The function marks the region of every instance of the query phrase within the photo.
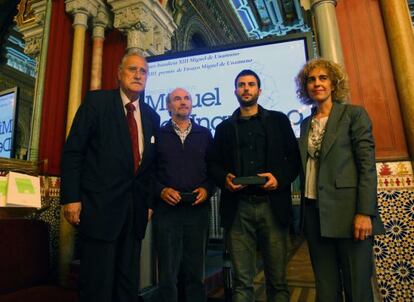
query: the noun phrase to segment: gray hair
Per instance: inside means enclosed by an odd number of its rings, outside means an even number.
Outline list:
[[[124,63],[127,58],[131,56],[137,56],[142,58],[147,62],[144,56],[143,55],[141,50],[137,48],[128,48],[124,53],[121,59],[120,63],[118,67],[118,69],[122,69]]]

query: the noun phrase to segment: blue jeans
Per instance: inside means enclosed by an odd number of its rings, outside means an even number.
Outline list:
[[[240,201],[234,222],[230,229],[228,230],[226,239],[232,260],[234,272],[233,302],[255,302],[253,283],[254,278],[256,274],[256,254],[257,246],[259,246],[263,260],[266,285],[267,302],[289,302],[289,293],[286,279],[287,245],[288,228],[280,226],[277,222],[272,212],[269,202],[253,203],[246,201]]]
[[[158,302],[177,302],[177,276],[181,269],[184,276],[185,297],[188,302],[205,302],[204,275],[205,256],[208,233],[208,226],[209,208],[205,205],[200,206],[178,206],[172,207],[166,206],[162,206],[155,214],[154,220],[156,233],[156,242],[158,258],[159,282],[159,297]]]

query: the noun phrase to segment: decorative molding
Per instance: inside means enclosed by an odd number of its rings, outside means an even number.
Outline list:
[[[181,24],[181,20],[182,18],[185,14],[187,10],[187,6],[184,4],[184,0],[174,0],[172,6],[173,4],[173,17],[174,21],[178,26]]]
[[[42,37],[38,36],[33,36],[35,37],[32,37],[25,39],[25,47],[24,51],[27,55],[31,56],[33,55],[37,56],[39,54],[41,47],[42,41]]]
[[[333,4],[335,7],[337,3],[337,0],[311,0],[311,8],[312,10],[316,9],[319,5],[328,4]]]
[[[15,20],[18,26],[20,26],[24,24],[25,23],[29,23],[34,21],[35,20],[35,16],[34,11],[32,7],[31,2],[30,0],[21,0],[17,6],[18,12],[19,13],[15,16]]]
[[[175,51],[187,50],[196,47],[204,46],[192,45],[191,41],[195,35],[199,36],[207,46],[211,46],[230,43],[248,41],[248,36],[239,18],[230,1],[214,0],[205,1],[185,0],[176,0],[171,3],[174,19],[179,26],[173,37],[173,47]]]
[[[143,32],[149,32],[152,24],[151,19],[151,13],[149,7],[141,1],[136,3],[135,3],[130,6],[119,9],[114,9],[114,27],[115,27],[123,31],[132,30],[137,30]],[[114,4],[110,2],[112,5]]]
[[[82,26],[86,28],[88,27],[88,14],[82,11],[77,11],[79,12],[74,13],[73,17],[73,27],[78,26]]]
[[[377,163],[378,185],[378,203],[379,213],[383,221],[386,232],[384,235],[375,236],[373,250],[375,260],[376,274],[379,291],[382,297],[382,301],[412,301],[414,290],[414,197],[413,171],[411,161],[401,161],[399,162],[387,162]]]
[[[413,172],[411,162],[407,161],[401,161],[399,162],[387,162],[377,163],[378,185],[378,190],[393,190],[414,189],[414,185]]]
[[[102,3],[98,0],[65,0],[65,11],[70,14],[75,16],[79,13],[89,16],[87,17],[92,16],[92,17],[96,16],[98,12],[98,8],[101,4]]]
[[[25,46],[24,53],[34,58],[38,56],[40,52],[42,43],[46,8],[47,8],[47,0],[33,0],[31,1],[21,1],[18,6],[18,13],[14,19],[19,30],[22,34],[25,42]]]
[[[190,19],[186,20],[186,24],[187,24],[184,30],[183,49],[190,49],[190,40],[194,35],[198,34],[203,37],[208,46],[211,46],[217,44],[216,41],[217,41],[211,33],[204,27],[202,22],[198,16],[197,15],[193,15]]]
[[[216,32],[222,36],[218,39],[222,41],[224,37],[228,40],[235,41],[245,40],[247,37],[242,25],[239,20],[232,6],[229,1],[210,1],[205,3],[206,8],[204,10],[208,11],[210,15],[209,22],[215,26],[220,28],[220,30]]]
[[[93,38],[100,38],[104,39],[105,35],[105,29],[112,27],[113,19],[113,17],[111,13],[105,5],[101,5],[98,7],[98,11],[96,15],[93,19],[92,23],[93,31],[93,35],[92,33]]]
[[[240,21],[244,26],[247,33],[251,39],[260,39],[269,36],[283,36],[291,32],[306,32],[310,31],[310,27],[304,11],[299,0],[286,0],[280,1],[276,0],[260,1],[244,1],[233,0],[229,1],[232,5],[234,10],[237,14]]]

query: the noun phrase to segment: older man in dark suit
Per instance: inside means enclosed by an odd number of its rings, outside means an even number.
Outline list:
[[[61,201],[63,205],[65,218],[73,225],[79,225],[81,265],[80,274],[80,301],[118,302],[127,301],[136,301],[139,287],[139,258],[141,242],[144,236],[148,217],[149,205],[153,191],[151,182],[155,152],[155,136],[159,127],[159,116],[147,105],[143,102],[143,93],[147,79],[148,67],[146,60],[138,52],[126,52],[122,59],[118,73],[120,89],[105,91],[92,91],[87,94],[76,115],[62,155],[62,172]]]

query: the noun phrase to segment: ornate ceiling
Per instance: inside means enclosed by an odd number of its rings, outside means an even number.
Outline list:
[[[291,32],[305,32],[310,30],[305,13],[300,4],[300,0],[229,0],[232,4],[238,15],[250,39],[259,39],[273,35],[281,36]]]

